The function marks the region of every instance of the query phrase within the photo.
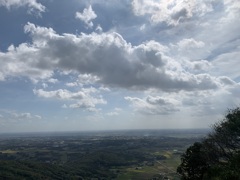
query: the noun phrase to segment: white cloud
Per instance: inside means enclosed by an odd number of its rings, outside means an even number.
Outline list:
[[[218,56],[212,61],[213,67],[212,66],[213,72],[212,70],[213,74],[218,75],[225,75],[231,78],[235,79],[240,77],[239,66],[240,48],[239,46],[235,51],[230,52],[222,54]]]
[[[3,6],[9,9],[13,7],[21,7],[26,6],[28,9],[28,13],[33,13],[39,15],[41,15],[42,12],[45,12],[46,7],[42,5],[43,4],[37,2],[37,0],[0,0],[0,6]]]
[[[65,7],[69,11],[64,16],[64,22],[68,22],[69,27],[62,28],[60,21],[51,22],[52,18],[40,20],[44,26],[56,27],[56,29],[41,27],[28,22],[24,27],[25,37],[25,43],[15,42],[6,50],[0,51],[0,81],[17,82],[19,79],[29,85],[28,77],[34,84],[34,94],[39,97],[32,100],[37,102],[40,98],[52,99],[43,101],[47,103],[62,103],[61,115],[65,113],[73,112],[69,117],[69,121],[75,121],[76,114],[86,115],[87,113],[70,108],[80,108],[85,111],[93,111],[94,116],[99,113],[102,117],[100,121],[103,127],[112,116],[127,124],[129,119],[133,120],[134,116],[128,116],[134,109],[135,118],[147,120],[147,115],[152,114],[151,119],[161,120],[161,116],[174,118],[186,124],[193,122],[196,117],[204,116],[202,125],[212,120],[211,115],[222,113],[228,108],[239,105],[239,85],[240,75],[238,63],[239,57],[240,4],[238,0],[207,0],[199,1],[171,0],[167,1],[145,0],[104,1],[92,0],[93,8],[89,6],[80,12],[76,12],[74,21],[66,15],[73,17],[70,12],[71,8]],[[8,8],[23,6],[27,9],[29,0],[18,1],[1,1],[9,4],[9,6],[0,4]],[[16,117],[11,116],[12,119],[33,117],[38,115],[24,113],[17,113]],[[77,33],[82,30],[76,23],[76,19],[81,20],[87,28],[85,33]],[[121,107],[127,103],[131,105],[124,107],[124,112],[112,108],[116,106]],[[67,28],[67,33],[75,30],[76,34],[58,34]],[[4,116],[4,120],[11,120],[5,113],[0,112]],[[89,2],[81,2],[81,7],[89,4]],[[47,18],[50,13],[46,13],[43,18]],[[93,30],[97,33],[85,34]],[[51,1],[52,6],[59,2]],[[45,112],[45,106],[39,110]],[[4,85],[10,82],[0,82]],[[55,10],[53,9],[50,14],[54,14]],[[14,6],[13,2],[20,3]]]
[[[205,71],[205,72],[209,70],[211,66],[211,63],[209,61],[205,60],[199,60],[201,61],[196,61],[192,62],[191,66],[189,67],[193,67],[191,68],[197,71]]]
[[[215,2],[206,0],[202,1],[194,0],[191,1],[179,0],[157,1],[153,0],[133,0],[132,3],[133,11],[136,15],[141,16],[147,15],[152,23],[161,23],[163,22],[169,25],[177,25],[181,22],[187,21],[188,20],[196,16],[202,16],[207,13],[212,11],[212,4]]]
[[[1,80],[4,80],[6,76],[9,77],[14,76],[12,77],[20,76],[24,76],[28,77],[32,80],[35,81],[38,79],[44,79],[48,78],[52,76],[52,70],[48,70],[43,68],[41,68],[42,61],[39,61],[40,56],[41,56],[38,52],[33,46],[29,46],[28,44],[22,43],[24,44],[20,44],[17,48],[12,45],[8,48],[8,52],[4,53],[0,51],[0,56],[1,66],[0,68],[2,76]]]
[[[151,96],[147,96],[147,97],[143,99],[135,97],[125,97],[125,99],[129,101],[135,110],[136,111],[140,113],[147,114],[157,115],[162,114],[168,114],[173,113],[177,111],[179,111],[178,106],[181,103],[176,100],[169,98],[165,98],[157,96],[155,97]]]
[[[4,109],[0,109],[1,114],[0,117],[0,127],[1,131],[5,132],[9,132],[10,131],[6,131],[6,127],[7,129],[11,127],[14,128],[18,128],[14,130],[19,132],[22,126],[27,126],[30,124],[39,123],[43,121],[39,121],[43,119],[41,115],[35,114],[34,114],[31,112],[21,112],[14,110]],[[31,131],[30,129],[29,131]]]
[[[34,115],[34,118],[38,119],[42,119],[42,116],[38,115]]]
[[[72,87],[78,86],[80,85],[76,82],[70,82],[65,84],[67,85],[65,86]]]
[[[105,101],[100,101],[102,102],[98,101],[93,102],[89,101],[81,101],[83,102],[78,102],[74,104],[70,104],[69,107],[70,108],[74,108],[74,109],[76,108],[85,109],[90,112],[97,112],[101,110],[94,107],[97,105],[95,103],[101,104],[105,104]]]
[[[82,13],[80,12],[76,12],[75,18],[76,17],[78,19],[79,19],[84,22],[87,26],[88,28],[92,28],[93,26],[93,24],[92,19],[93,21],[96,17],[97,19],[97,16],[93,10],[91,4],[89,7],[84,9]]]
[[[156,88],[166,91],[193,90],[197,89],[201,90],[218,88],[222,83],[218,77],[212,77],[207,74],[193,74],[185,69],[177,60],[170,58],[167,54],[168,48],[155,41],[150,41],[137,46],[133,46],[125,41],[122,36],[116,33],[90,34],[89,35],[83,34],[79,36],[68,34],[59,35],[50,28],[37,27],[33,24],[29,23],[25,26],[25,30],[30,33],[33,39],[33,44],[22,44],[18,47],[13,47],[9,52],[0,54],[0,60],[9,59],[9,61],[4,61],[2,68],[5,76],[16,75],[24,75],[33,78],[50,78],[54,69],[70,70],[80,72],[80,79],[93,78],[99,83],[110,86],[129,88]],[[19,57],[17,62],[15,57]]]
[[[215,90],[191,91],[183,91],[175,93],[171,92],[147,91],[145,93],[146,97],[142,98],[136,97],[124,97],[130,104],[136,113],[148,115],[149,114],[157,115],[166,114],[177,117],[185,114],[186,118],[193,119],[197,118],[201,121],[201,116],[208,119],[202,120],[209,125],[215,122],[221,118],[226,110],[239,106],[240,102],[240,85],[230,81],[230,79],[226,77],[222,77],[222,81],[226,81],[225,84],[229,83],[229,86],[225,86],[219,89]],[[161,94],[161,96],[158,95]]]
[[[138,45],[132,45],[125,40],[121,35],[115,32],[111,32],[98,34],[94,33],[77,35],[69,34],[57,34],[52,28],[41,27],[28,23],[25,27],[25,32],[30,34],[33,42],[26,44],[20,44],[18,47],[10,46],[7,52],[0,52],[0,56],[2,80],[6,80],[7,77],[16,77],[23,76],[28,77],[33,80],[42,80],[41,82],[50,82],[54,83],[59,82],[52,77],[56,71],[68,74],[72,73],[79,77],[73,79],[69,82],[64,82],[67,87],[80,87],[93,86],[108,88],[121,88],[139,90],[155,89],[159,92],[174,92],[179,93],[183,91],[194,92],[212,90],[217,91],[224,90],[228,92],[238,84],[223,74],[219,74],[209,71],[209,69],[215,69],[211,66],[217,67],[218,58],[210,63],[209,61],[201,59],[200,60],[192,59],[194,52],[199,49],[207,49],[206,41],[201,40],[201,38],[187,38],[181,39],[174,44],[167,46],[155,41],[147,41]],[[80,91],[74,92],[64,89],[60,89],[52,91],[48,91],[41,89],[35,89],[34,92],[37,96],[48,98],[55,98],[68,101],[74,101],[65,104],[64,108],[81,108],[90,111],[98,111],[97,105],[108,103],[99,95],[96,95],[101,88],[97,90],[93,88],[88,92],[82,89]],[[169,114],[180,110],[177,103],[170,97],[169,101],[156,95],[142,99],[137,97],[125,97],[136,111],[148,114]],[[117,115],[118,111],[112,111],[108,115]],[[183,55],[186,50],[186,57],[178,57],[182,53]],[[172,50],[176,50],[176,54],[172,55]],[[182,102],[181,99],[176,102]],[[234,54],[235,59],[237,54]],[[212,101],[212,104],[217,101]],[[189,101],[185,99],[184,102]]]
[[[105,114],[108,116],[117,116],[121,114],[119,113],[123,110],[120,108],[116,108],[112,111]]]
[[[203,58],[209,55],[208,54],[207,48],[204,42],[199,40],[200,41],[198,41],[193,38],[184,38],[179,41],[175,44],[170,43],[170,51],[172,56],[179,61],[182,67],[186,70],[194,74],[196,74],[207,73],[212,66],[211,62],[201,58]]]
[[[84,85],[88,85],[95,84],[98,80],[99,82],[99,78],[96,76],[89,74],[80,74],[78,77],[77,81],[79,85],[83,86]]]
[[[102,33],[103,30],[101,26],[99,25],[98,25],[95,30],[96,31],[100,33]]]
[[[186,94],[182,94],[182,101],[185,108],[187,108],[188,105],[191,110],[192,111],[188,112],[194,116],[198,116],[215,115],[219,115],[220,118],[226,110],[230,108],[230,109],[239,106],[240,102],[239,93],[240,93],[239,88],[240,88],[239,84],[237,85],[232,86],[216,91],[210,91]]]
[[[48,98],[56,98],[58,99],[69,100],[82,99],[87,96],[85,94],[83,91],[75,92],[74,93],[64,89],[60,89],[55,91],[46,91],[42,89],[35,89],[33,90],[34,94],[35,94],[41,97]]]
[[[65,104],[63,104],[62,107],[63,108],[65,109],[69,107]]]
[[[0,114],[0,125],[3,127],[5,125],[5,121],[4,116]]]
[[[111,90],[109,88],[101,86],[99,89],[99,90],[107,92],[110,92]]]
[[[31,34],[33,40],[32,44],[21,44],[17,47],[11,46],[7,53],[0,53],[1,71],[4,77],[11,76],[26,76],[32,79],[49,79],[53,75],[54,70],[71,71],[79,72],[79,84],[85,83],[96,82],[107,86],[140,89],[156,88],[165,91],[177,91],[184,90],[189,91],[196,90],[215,89],[224,85],[224,81],[221,81],[221,77],[213,77],[206,73],[202,74],[190,71],[179,61],[168,56],[168,48],[155,41],[150,41],[137,46],[133,46],[125,41],[122,36],[116,33],[88,34],[90,35],[83,34],[79,36],[71,34],[58,35],[52,28],[38,27],[33,24],[29,23],[25,27],[25,31]],[[207,64],[204,60],[201,64]]]
[[[108,116],[118,116],[120,114],[117,112],[110,112],[105,114]]]
[[[64,104],[62,107],[63,108],[82,108],[92,112],[93,111],[97,111],[96,106],[96,105],[100,104],[104,104],[108,103],[100,96],[97,96],[97,90],[93,88],[87,88],[89,89],[83,88],[82,87],[81,91],[76,92],[72,92],[68,90],[64,89],[61,89],[53,91],[46,91],[42,89],[35,89],[33,90],[34,94],[40,97],[49,98],[53,98],[61,100],[70,101],[75,101],[75,102],[69,105]]]
[[[48,78],[50,79],[43,79],[42,82],[43,80],[42,87],[45,88],[49,87],[50,82],[51,84],[55,84],[60,81],[57,81],[59,80],[52,78]],[[34,78],[33,82],[38,83],[39,81],[35,79]]]
[[[58,82],[58,80],[53,78],[52,78],[48,79],[49,84],[50,83],[53,83],[54,84]]]
[[[191,38],[189,39],[182,39],[179,43],[178,41],[177,45],[181,52],[182,51],[188,51],[192,50],[196,48],[203,48],[205,46],[204,42],[200,41],[196,41],[195,39]]]
[[[42,87],[45,88],[49,87],[48,86],[46,83],[42,83]]]
[[[33,115],[30,113],[12,113],[12,117],[17,120],[29,120],[27,119],[32,120],[37,119],[41,119],[43,118],[39,115]]]

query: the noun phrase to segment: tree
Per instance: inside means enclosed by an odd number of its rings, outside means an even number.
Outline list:
[[[190,179],[201,180],[203,177],[204,173],[207,169],[209,166],[207,163],[207,162],[204,150],[203,144],[199,142],[196,142],[186,150],[185,154],[183,154],[181,159],[182,161],[181,165],[177,168],[178,173],[182,175],[183,179],[190,180]]]
[[[189,180],[214,179],[240,179],[240,108],[235,108],[237,109],[229,110],[227,114],[223,120],[213,125],[213,131],[201,142],[196,143],[188,148],[181,158],[181,163],[176,171],[182,176],[182,179]]]

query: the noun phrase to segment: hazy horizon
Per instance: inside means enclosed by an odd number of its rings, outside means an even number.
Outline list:
[[[167,1],[145,0],[88,0],[84,1],[74,0],[34,0],[16,1],[12,0],[4,1],[0,0],[0,53],[0,132],[33,132],[86,131],[132,129],[175,129],[210,128],[212,124],[222,119],[227,111],[240,105],[240,73],[239,69],[240,45],[240,2],[236,0],[209,0],[197,1],[171,0]]]
[[[115,130],[94,130],[74,131],[52,131],[26,132],[0,132],[0,138],[9,137],[39,137],[44,136],[42,137],[49,136],[167,136],[174,135],[174,134],[178,136],[182,134],[186,135],[187,134],[191,134],[192,137],[195,137],[192,135],[196,134],[197,136],[204,135],[204,136],[208,134],[212,130],[209,128],[204,128],[200,129],[125,129],[119,130],[121,129]]]

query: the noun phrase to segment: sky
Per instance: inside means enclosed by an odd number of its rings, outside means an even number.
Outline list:
[[[0,0],[0,132],[76,131],[134,129],[166,129],[209,128],[214,123],[222,119],[228,109],[236,108],[240,105],[240,1],[236,0],[90,0]]]

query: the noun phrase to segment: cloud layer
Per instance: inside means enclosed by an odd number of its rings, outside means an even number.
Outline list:
[[[191,70],[204,68],[208,63],[204,61],[192,62],[188,62],[188,70],[175,59],[171,58],[168,54],[169,48],[155,41],[150,41],[137,46],[133,46],[125,41],[121,35],[117,33],[103,33],[99,34],[93,33],[88,35],[84,34],[80,35],[65,34],[61,35],[57,34],[54,29],[36,26],[29,22],[24,28],[26,33],[29,33],[32,38],[32,44],[20,44],[18,47],[10,46],[7,53],[0,53],[0,59],[2,64],[1,69],[1,79],[11,76],[26,76],[32,79],[39,79],[50,78],[55,70],[70,71],[74,71],[83,74],[90,74],[99,78],[97,83],[113,87],[120,87],[130,89],[142,89],[155,88],[164,91],[176,91],[187,90],[185,91],[199,90],[216,89],[231,84],[236,83],[227,77],[215,77],[208,74],[199,72],[194,74]],[[197,46],[202,46],[202,43],[198,43],[191,39],[179,42],[181,47],[190,42]]]
[[[25,5],[28,9],[28,13],[32,14],[32,13],[34,14],[41,15],[41,13],[45,12],[46,8],[46,7],[42,5],[43,4],[37,2],[37,0],[0,0],[0,6],[3,6],[9,9],[13,8],[14,7],[25,7]]]
[[[202,125],[206,127],[228,108],[240,105],[240,86],[239,59],[240,41],[239,37],[240,27],[240,2],[236,0],[209,0],[197,1],[173,0],[165,1],[145,0],[101,1],[97,0],[85,1],[61,1],[13,0],[0,0],[0,8],[7,8],[8,10],[3,11],[0,20],[4,25],[0,30],[0,97],[2,101],[0,108],[0,123],[5,125],[9,122],[17,122],[41,120],[43,127],[53,127],[62,122],[63,130],[69,121],[69,127],[77,124],[81,127],[108,127],[116,125],[129,128],[135,127],[134,122],[143,127],[155,127],[167,119],[176,127],[176,122],[181,121],[186,127]],[[19,22],[10,23],[17,14]],[[9,29],[13,32],[14,36],[8,35]],[[4,34],[8,34],[7,41]],[[25,13],[26,8],[30,14]]]

